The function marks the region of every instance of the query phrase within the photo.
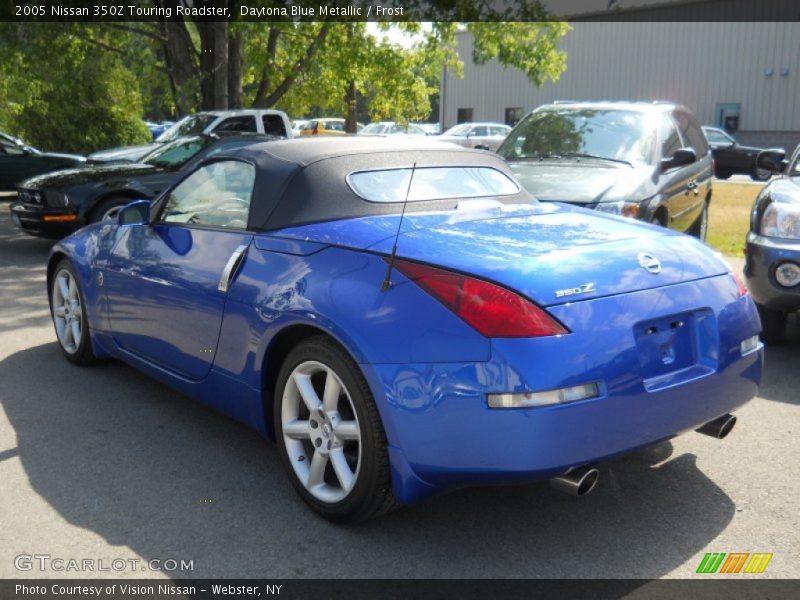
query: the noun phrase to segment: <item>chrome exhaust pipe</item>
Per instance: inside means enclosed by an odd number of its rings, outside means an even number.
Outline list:
[[[574,496],[583,496],[591,492],[596,485],[599,478],[599,472],[596,468],[584,466],[576,468],[560,476],[550,479],[549,482],[552,487],[558,490]]]
[[[726,414],[705,424],[696,430],[698,432],[719,439],[725,438],[731,431],[737,422],[737,418],[730,414]]]

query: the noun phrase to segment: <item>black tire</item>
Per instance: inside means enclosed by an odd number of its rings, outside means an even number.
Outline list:
[[[393,495],[385,432],[368,384],[355,362],[340,346],[325,336],[316,336],[303,341],[291,350],[282,366],[277,379],[273,414],[276,440],[281,460],[292,484],[299,495],[314,511],[326,519],[341,523],[361,521],[377,517],[398,507]],[[335,372],[349,396],[360,431],[360,445],[359,464],[353,485],[342,500],[326,502],[313,495],[304,485],[292,464],[283,430],[282,415],[284,402],[290,402],[287,387],[291,375],[297,367],[312,362],[321,364]],[[326,478],[331,476],[332,463],[326,461]],[[311,454],[307,452],[296,459],[302,461]],[[308,448],[313,455],[315,451],[309,439]],[[313,418],[308,415],[310,424]]]
[[[787,313],[758,305],[757,306],[762,325],[761,339],[767,345],[771,346],[780,344],[784,341],[787,321]]]
[[[96,205],[91,211],[88,220],[89,223],[95,223],[104,219],[109,213],[113,214],[115,211],[132,202],[131,198],[123,197],[111,197],[103,200]]]
[[[716,178],[722,180],[726,180],[730,178],[732,174],[731,172],[718,172],[714,174]]]
[[[708,221],[708,204],[707,200],[704,204],[701,214],[687,233],[692,236],[702,241],[705,241],[707,237]]]
[[[54,270],[50,286],[49,295],[50,310],[58,343],[63,355],[71,362],[78,365],[88,365],[97,361],[91,343],[90,328],[86,313],[85,298],[81,282],[71,262],[65,258],[60,261]],[[56,312],[67,304],[60,298],[61,292],[55,289],[59,284],[59,279],[65,272],[74,282],[80,310],[80,343],[74,344],[74,332],[70,331],[69,336],[73,341],[71,345],[67,343],[65,338],[66,326],[71,328],[70,321],[65,317],[57,317]],[[73,303],[70,310],[74,319],[76,314]]]

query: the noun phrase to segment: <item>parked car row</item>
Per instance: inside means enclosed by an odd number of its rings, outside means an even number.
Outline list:
[[[114,220],[120,209],[134,200],[150,200],[201,162],[222,152],[257,142],[279,138],[262,134],[218,131],[213,133],[182,136],[171,142],[159,144],[139,162],[107,165],[91,165],[84,168],[61,171],[28,179],[19,187],[18,200],[10,206],[12,223],[27,233],[57,238],[72,232],[89,223]]]
[[[786,162],[784,153],[740,146],[720,130],[701,126],[686,108],[671,103],[558,103],[537,108],[513,128],[493,123],[462,123],[431,139],[477,149],[498,150],[524,188],[542,202],[556,201],[646,221],[706,239],[713,170],[723,177],[738,171],[761,181],[780,171],[784,176],[764,188],[755,203],[747,248],[747,275],[764,324],[764,339],[771,343],[781,342],[787,315],[800,307],[800,255],[795,256],[795,238],[800,236],[790,228],[800,221],[798,213],[797,156]],[[59,238],[91,222],[115,219],[120,208],[135,199],[153,199],[170,184],[213,154],[267,139],[292,137],[291,125],[283,112],[267,111],[212,111],[186,117],[168,130],[157,143],[116,153],[117,159],[103,163],[72,155],[42,153],[9,136],[0,135],[0,184],[10,191],[18,179],[29,179],[18,187],[18,200],[11,207],[12,221],[26,233]],[[424,137],[424,131],[416,126],[381,121],[362,128],[362,135]],[[344,119],[328,118],[295,123],[300,135],[343,135]],[[149,150],[139,163],[118,159],[123,152],[137,152]],[[245,131],[259,128],[275,131],[275,135]],[[741,155],[736,167],[730,157],[737,151]]]

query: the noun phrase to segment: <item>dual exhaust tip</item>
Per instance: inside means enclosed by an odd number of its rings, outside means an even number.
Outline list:
[[[550,479],[549,482],[553,488],[574,496],[583,496],[591,492],[595,487],[599,479],[599,472],[597,468],[585,466],[573,469],[563,475]]]
[[[705,424],[696,430],[697,432],[719,439],[725,438],[732,430],[737,422],[737,418],[730,414],[726,414]]]
[[[589,466],[581,466],[573,469],[562,475],[549,480],[550,485],[555,489],[577,497],[589,494],[596,486],[599,479],[599,472],[597,468]],[[732,430],[737,422],[737,418],[730,414],[726,414],[705,424],[695,431],[719,439],[725,438]]]

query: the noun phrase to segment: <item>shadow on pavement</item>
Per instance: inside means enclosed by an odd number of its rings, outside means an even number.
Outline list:
[[[54,240],[38,238],[19,232],[11,226],[7,202],[0,201],[0,286],[2,286],[3,309],[0,315],[0,333],[12,330],[41,325],[49,318],[49,311],[45,284],[47,259]]]
[[[656,578],[673,570],[709,544],[730,522],[736,509],[729,497],[697,468],[694,454],[673,457],[669,441],[604,465],[597,490],[582,500],[563,495],[544,484],[463,490],[397,512],[382,519],[351,527],[330,525],[310,513],[293,492],[271,444],[243,426],[205,408],[115,361],[81,369],[64,361],[55,342],[20,351],[0,361],[0,401],[18,437],[18,456],[34,490],[71,524],[97,533],[110,544],[125,546],[146,559],[194,559],[195,571],[175,575],[201,577],[519,577]]]
[[[776,346],[766,346],[765,353],[764,371],[758,397],[768,400],[800,405],[800,393],[797,386],[798,372],[798,363],[800,359],[800,314],[789,315],[787,326],[786,338],[783,344]]]

